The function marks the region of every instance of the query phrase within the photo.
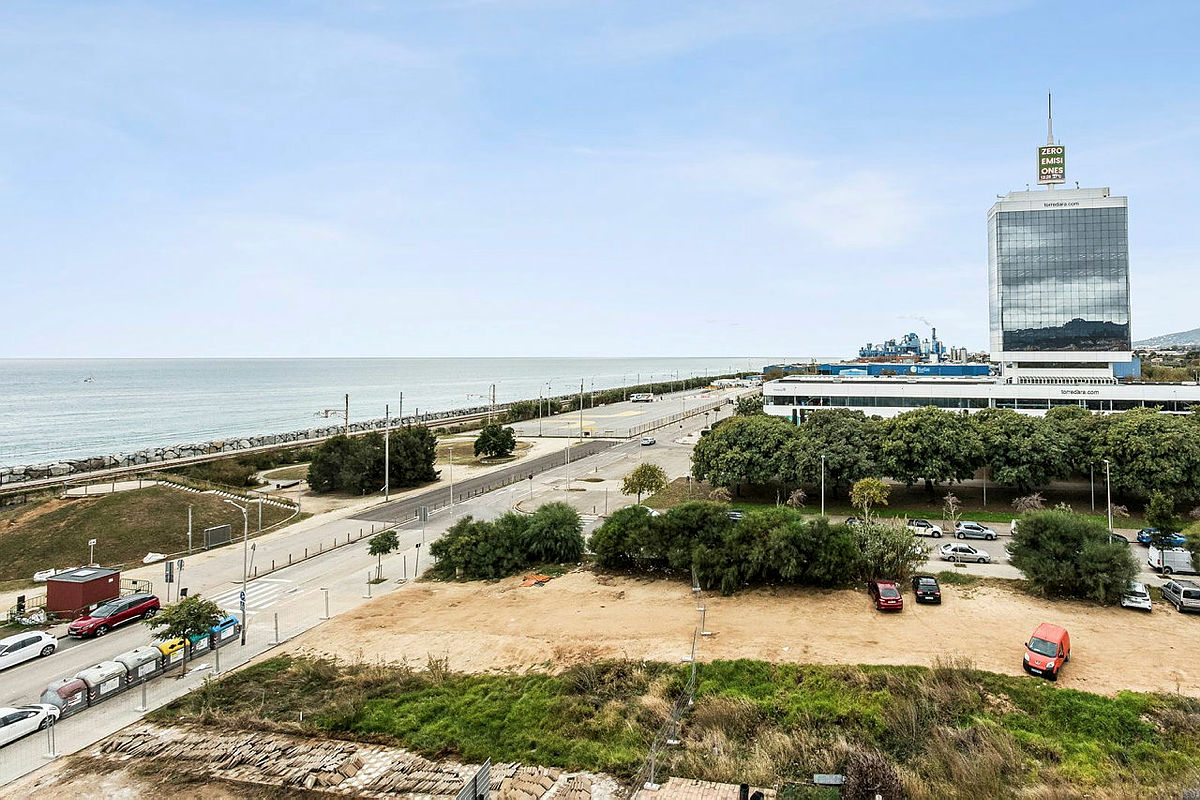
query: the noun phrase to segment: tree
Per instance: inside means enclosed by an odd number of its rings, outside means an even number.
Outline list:
[[[552,562],[556,563],[577,562],[583,557],[584,541],[582,535],[582,522],[577,511],[568,504],[561,502],[551,502],[541,506],[530,516],[528,525],[524,532],[524,552],[529,563]]]
[[[978,434],[967,416],[928,406],[903,413],[884,422],[880,449],[884,473],[910,486],[923,479],[932,500],[935,483],[960,482],[973,476],[983,462],[983,446]]]
[[[979,435],[982,446],[984,464],[989,470],[990,478],[1001,485],[1010,486],[1022,492],[1044,485],[1055,479],[1068,476],[1072,468],[1068,461],[1068,446],[1065,434],[1059,429],[1037,417],[1022,414],[1010,409],[988,408],[969,417]]]
[[[948,521],[952,528],[956,525],[961,515],[962,508],[962,504],[958,497],[952,493],[948,493],[943,499],[943,518]]]
[[[736,405],[735,412],[735,416],[744,416],[761,415],[765,414],[763,407],[763,395],[756,395],[738,398]]]
[[[514,429],[510,427],[503,427],[495,422],[484,426],[474,444],[474,456],[499,457],[511,455],[516,447],[516,439]]]
[[[714,486],[736,487],[743,483],[762,484],[778,482],[781,472],[782,462],[780,456],[787,442],[797,436],[797,428],[787,420],[765,414],[743,417],[733,417],[700,439],[693,451],[693,475],[698,480],[706,480]]]
[[[1147,498],[1157,490],[1186,501],[1200,497],[1200,436],[1193,420],[1162,413],[1150,408],[1136,408],[1107,418],[1101,426],[1096,445],[1097,458],[1108,458],[1111,463],[1111,483],[1115,491]]]
[[[535,418],[539,416],[541,411],[541,401],[522,400],[511,403],[507,410],[507,421],[512,422],[517,422]]]
[[[851,499],[853,504],[862,510],[865,521],[870,522],[872,506],[887,506],[890,487],[882,481],[876,478],[865,478],[856,482],[851,489]]]
[[[600,527],[595,530],[589,541],[589,547],[602,567],[613,569],[621,569],[644,565],[643,551],[650,538],[650,526],[654,518],[645,506],[636,505],[619,509],[609,516]]]
[[[854,482],[862,478],[880,476],[880,466],[875,456],[879,446],[880,425],[878,421],[869,419],[861,412],[848,409],[829,409],[812,412],[797,429],[797,436],[789,442],[783,455],[783,477],[785,481],[815,486],[821,482],[823,455],[825,481],[835,497]]]
[[[1011,564],[1024,573],[1034,589],[1047,595],[1087,599],[1103,604],[1110,604],[1119,600],[1138,573],[1138,566],[1126,543],[1109,543],[1106,524],[1098,519],[1057,509],[1046,511],[1033,511],[1025,514],[1009,545]]]
[[[368,544],[368,554],[377,556],[377,578],[382,578],[382,556],[393,552],[399,548],[399,541],[395,529],[381,532],[370,538]]]
[[[493,580],[513,574],[530,562],[524,548],[524,533],[529,523],[529,517],[513,512],[508,512],[494,521],[477,520],[469,515],[458,520],[443,536],[431,543],[430,552],[437,560],[431,572],[442,579],[451,579],[460,576],[469,579]]]
[[[638,505],[640,504],[642,493],[652,494],[661,490],[666,487],[668,480],[665,472],[658,464],[644,463],[637,467],[624,478],[621,491],[627,495],[636,493]]]
[[[912,535],[902,524],[867,523],[848,527],[855,542],[857,557],[853,574],[858,581],[867,581],[877,579],[895,580],[902,584],[907,582],[928,557],[928,549],[923,543],[916,541]]]
[[[805,506],[807,499],[807,495],[804,490],[798,488],[791,492],[786,502],[787,506],[798,509]]]
[[[315,448],[308,472],[308,481],[311,488],[316,492],[347,491],[362,495],[380,491],[384,484],[384,436],[376,431],[362,436],[351,438],[341,435],[334,436]],[[425,426],[405,426],[390,432],[388,439],[390,461],[389,466],[391,488],[414,486],[438,479],[434,464],[436,439]]]
[[[1081,474],[1088,474],[1098,463],[1095,451],[1096,438],[1107,417],[1094,414],[1082,407],[1076,406],[1060,406],[1049,409],[1043,420],[1051,434],[1062,446],[1062,462],[1069,471]]]
[[[164,641],[180,638],[185,640],[183,670],[186,673],[186,663],[188,651],[193,638],[208,635],[213,627],[226,616],[221,608],[214,602],[196,594],[182,599],[175,603],[162,607],[159,613],[146,619],[145,623],[152,631],[155,638]]]
[[[709,492],[708,499],[714,502],[721,503],[729,503],[732,498],[730,491],[724,487],[717,487]]]

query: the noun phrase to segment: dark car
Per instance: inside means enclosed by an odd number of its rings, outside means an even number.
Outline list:
[[[860,518],[854,516],[850,516],[845,520],[844,524],[853,526],[854,525],[864,524],[864,520]]]
[[[160,608],[160,600],[152,594],[135,594],[108,601],[70,623],[67,630],[68,635],[74,637],[103,636],[116,627],[132,620],[149,618],[157,614]]]
[[[919,603],[925,602],[939,604],[941,603],[941,597],[940,586],[936,577],[929,575],[917,575],[912,578],[912,584],[915,601]]]
[[[882,580],[868,582],[868,592],[874,601],[876,609],[882,611],[901,611],[903,607],[903,599],[899,589],[894,581]]]

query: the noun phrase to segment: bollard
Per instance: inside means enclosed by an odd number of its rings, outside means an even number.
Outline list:
[[[289,553],[288,562],[289,565],[293,564],[292,563],[292,554]]]
[[[403,559],[403,579],[407,582],[407,556],[408,555],[404,554]]]
[[[220,675],[221,671],[220,662],[220,649],[219,644],[213,649],[215,661],[214,671],[214,675]]]
[[[253,577],[256,578],[257,576],[257,566],[254,566],[253,569]]]
[[[271,571],[273,572],[275,569],[275,563],[274,558],[271,563]]]
[[[306,547],[304,551],[304,558],[307,559],[308,557],[308,548]]]
[[[278,645],[280,642],[279,636],[278,621],[278,614],[276,611],[274,614],[274,639],[268,643],[271,645]]]
[[[56,742],[55,725],[52,724],[46,728],[47,738],[47,750],[46,757],[52,759],[57,758],[58,754],[56,750]]]
[[[371,598],[371,574],[369,570],[366,576],[366,592],[363,597],[367,599]]]
[[[140,698],[140,705],[134,709],[142,714],[148,710],[147,693],[147,682],[143,681],[141,685]]]

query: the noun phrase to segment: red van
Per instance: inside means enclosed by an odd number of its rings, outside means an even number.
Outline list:
[[[1069,634],[1064,628],[1044,622],[1036,629],[1026,645],[1023,666],[1026,672],[1044,677],[1052,681],[1057,680],[1058,674],[1063,665],[1070,660],[1071,647]]]

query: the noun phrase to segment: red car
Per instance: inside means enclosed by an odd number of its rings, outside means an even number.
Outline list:
[[[157,614],[160,608],[160,601],[156,596],[149,594],[135,594],[108,601],[70,623],[67,632],[71,637],[103,636],[113,628],[131,620],[148,618]]]
[[[903,598],[895,581],[877,580],[868,582],[868,591],[875,603],[876,609],[882,611],[901,611],[903,607]]]

